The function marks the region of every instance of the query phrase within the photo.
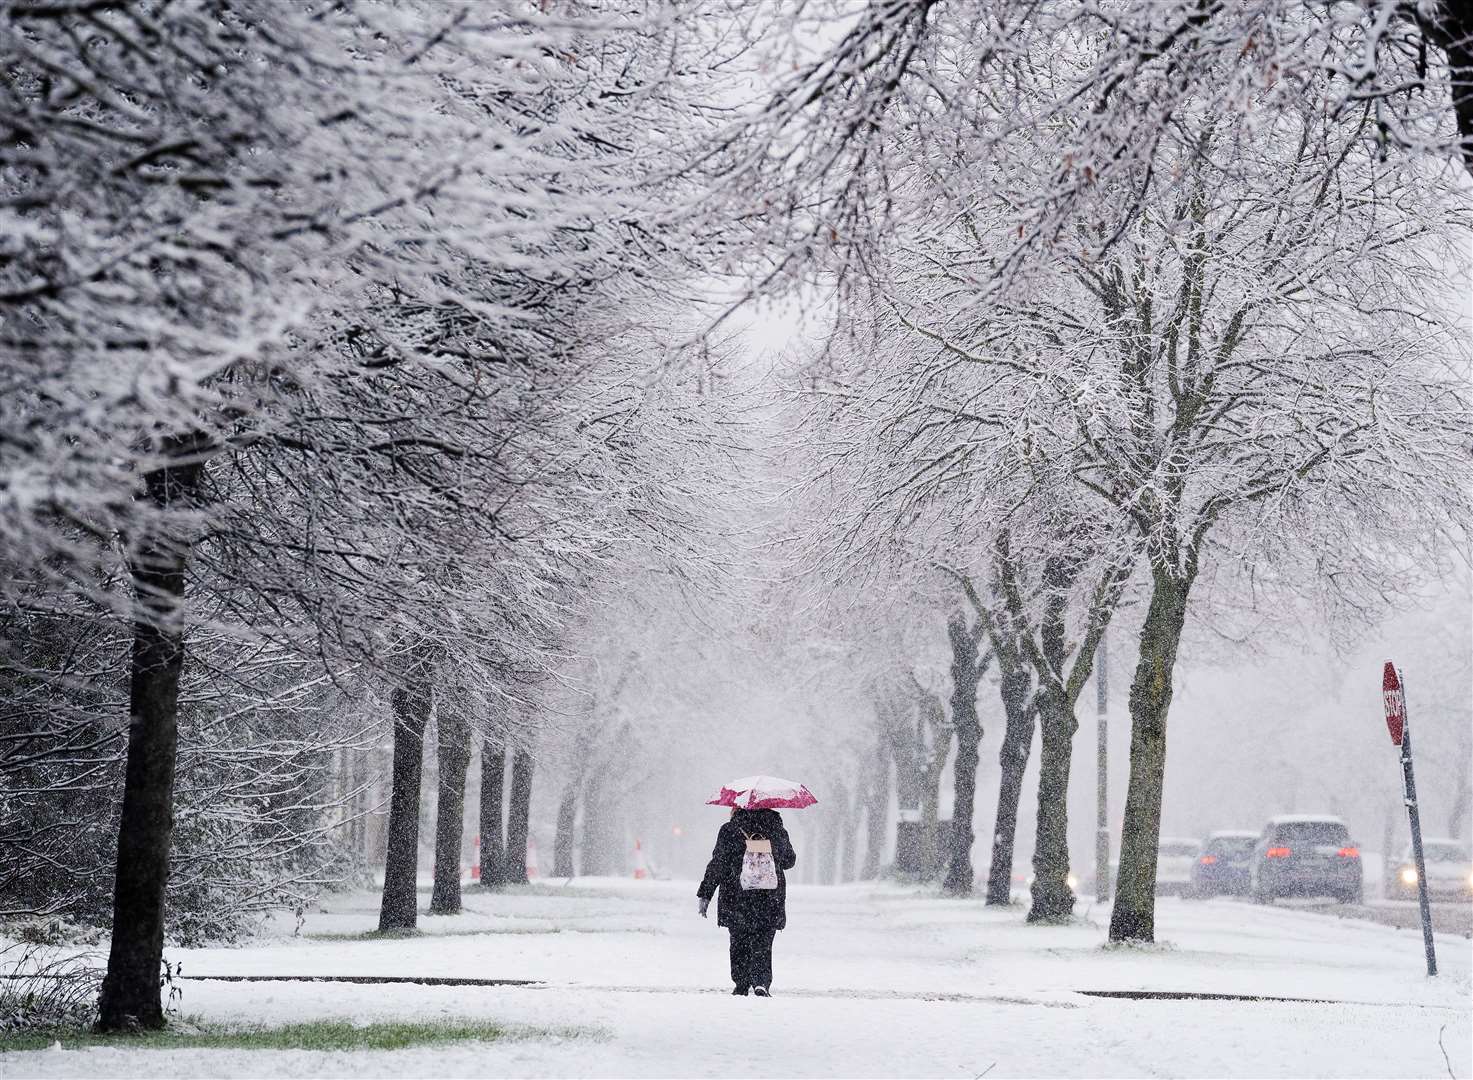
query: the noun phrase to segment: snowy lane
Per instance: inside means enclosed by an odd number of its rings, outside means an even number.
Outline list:
[[[1443,1047],[1456,1077],[1473,1075],[1469,943],[1459,938],[1441,939],[1445,975],[1431,983],[1420,974],[1420,938],[1391,928],[1227,902],[1163,902],[1160,936],[1171,944],[1151,950],[1105,950],[1100,912],[1067,928],[1026,927],[1020,910],[990,911],[975,903],[918,897],[897,888],[793,888],[790,929],[778,939],[776,1000],[734,999],[725,991],[725,935],[695,915],[691,884],[602,882],[495,896],[468,894],[470,912],[458,918],[420,919],[425,935],[410,940],[360,940],[374,918],[371,896],[341,897],[307,920],[302,936],[235,949],[173,952],[187,975],[341,974],[539,979],[537,987],[466,987],[268,982],[227,983],[185,978],[183,1010],[209,1021],[281,1023],[323,1016],[357,1020],[475,1018],[560,1032],[556,1037],[375,1053],[81,1050],[0,1055],[0,1074],[62,1076],[164,1072],[169,1075],[858,1076],[1446,1076]],[[1080,990],[1149,990],[1329,998],[1326,1003],[1120,1000],[1085,996]]]
[[[1382,900],[1360,905],[1343,905],[1333,902],[1310,902],[1294,904],[1300,909],[1334,917],[1370,921],[1404,929],[1420,931],[1420,913],[1416,901]],[[1437,932],[1466,938],[1473,937],[1473,903],[1454,900],[1434,900],[1431,905],[1432,923]]]

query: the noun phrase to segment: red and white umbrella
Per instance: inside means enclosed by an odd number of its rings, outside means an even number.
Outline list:
[[[815,804],[817,800],[804,784],[763,774],[734,780],[723,786],[717,795],[708,801],[708,805],[728,806],[751,810],[769,808],[801,809]]]

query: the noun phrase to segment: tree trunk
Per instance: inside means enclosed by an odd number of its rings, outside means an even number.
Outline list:
[[[533,760],[525,750],[516,750],[513,762],[506,837],[506,880],[513,884],[524,884],[528,882],[526,863],[529,831],[529,818],[533,776]]]
[[[921,810],[918,851],[918,872],[924,880],[935,880],[944,868],[945,862],[940,848],[939,827],[940,780],[950,755],[953,731],[946,725],[945,709],[938,696],[923,693],[918,700],[917,717],[917,753],[920,760]],[[923,736],[927,731],[930,737],[928,742]]]
[[[100,995],[98,1029],[105,1031],[163,1028],[164,1024],[160,977],[162,960],[166,892],[173,821],[172,807],[177,751],[178,695],[184,659],[184,642],[180,619],[191,541],[159,535],[138,537],[128,559],[134,594],[143,611],[135,621],[130,676],[129,736],[115,870],[112,933],[108,964]],[[204,466],[197,461],[158,469],[144,478],[149,502],[161,509],[197,501]],[[166,450],[183,457],[193,444],[180,440],[166,444]]]
[[[883,854],[889,805],[890,770],[886,744],[882,738],[877,740],[871,776],[866,792],[866,849],[860,876],[867,881],[878,877]]]
[[[506,861],[503,835],[505,775],[505,749],[488,738],[483,740],[481,754],[481,786],[479,810],[479,854],[481,887],[494,890],[504,884]]]
[[[1034,880],[1031,890],[1032,903],[1027,922],[1064,922],[1072,916],[1075,896],[1068,883],[1069,863],[1067,827],[1067,800],[1073,736],[1078,726],[1073,709],[1062,692],[1055,687],[1043,687],[1037,697],[1041,738],[1035,849],[1033,859]]]
[[[1461,725],[1454,801],[1450,812],[1448,836],[1457,839],[1461,838],[1468,819],[1470,800],[1473,800],[1473,777],[1470,777],[1470,769],[1473,769],[1473,749],[1469,743],[1473,742],[1467,725]]]
[[[351,815],[349,829],[349,845],[352,852],[355,878],[362,877],[365,855],[365,799],[361,788],[364,782],[363,753],[357,748],[349,748],[347,752],[348,774],[348,786],[354,793],[348,808]]]
[[[580,851],[580,863],[583,874],[587,876],[602,876],[610,873],[609,807],[605,805],[602,795],[602,782],[599,774],[595,772],[589,777],[584,794],[584,810]]]
[[[568,780],[559,809],[554,847],[554,877],[571,878],[575,876],[574,855],[574,833],[576,822],[577,798],[579,787],[579,780],[576,776]]]
[[[1027,673],[1004,672],[1001,682],[1001,693],[1005,714],[1005,730],[999,754],[999,792],[988,881],[986,903],[995,906],[1010,905],[1017,816],[1023,781],[1034,735],[1034,710],[1029,699],[1031,680]]]
[[[840,837],[837,874],[839,883],[851,882],[854,877],[854,855],[858,826],[858,814],[857,801],[843,785],[839,785],[837,790],[840,803],[843,823]]]
[[[920,716],[904,716],[910,711],[903,706],[894,706],[903,717],[891,729],[891,754],[895,764],[895,783],[897,799],[896,846],[893,871],[910,878],[918,877],[922,869],[922,773],[920,725],[924,722]]]
[[[847,795],[841,782],[835,782],[830,787],[830,806],[837,808],[837,813],[832,816],[825,831],[825,849],[823,855],[823,868],[821,878],[823,884],[832,885],[838,883],[842,872],[841,868],[847,812]]]
[[[954,766],[954,802],[952,823],[951,846],[943,889],[950,896],[970,896],[973,890],[975,874],[971,857],[971,850],[975,841],[974,821],[977,775],[980,753],[981,729],[979,724],[957,729],[957,755]]]
[[[972,893],[975,877],[970,853],[975,839],[974,829],[975,797],[982,729],[977,710],[977,687],[982,672],[978,659],[979,634],[968,629],[965,618],[958,613],[947,621],[953,656],[951,668],[953,691],[951,702],[952,720],[957,739],[957,754],[954,766],[954,803],[952,823],[952,844],[942,890],[952,896],[968,896]]]
[[[417,878],[420,795],[423,761],[423,739],[431,709],[431,691],[422,660],[415,660],[392,695],[392,708],[394,715],[392,780],[384,882],[379,928],[380,932],[413,929],[417,922]]]
[[[1449,74],[1450,96],[1459,138],[1459,145],[1465,170],[1473,176],[1473,13],[1468,10],[1465,0],[1436,0],[1432,4],[1408,6],[1407,10],[1413,11],[1420,30],[1444,52]]]
[[[1166,749],[1166,722],[1172,695],[1172,676],[1185,619],[1190,583],[1158,568],[1154,574],[1152,597],[1141,633],[1140,654],[1129,697],[1132,724],[1129,778],[1121,837],[1121,853],[1109,935],[1111,942],[1130,941],[1153,942],[1156,869]]]
[[[438,797],[436,813],[434,884],[429,910],[431,914],[458,914],[462,910],[460,871],[463,846],[465,781],[470,759],[470,728],[462,719],[441,714],[438,718]]]

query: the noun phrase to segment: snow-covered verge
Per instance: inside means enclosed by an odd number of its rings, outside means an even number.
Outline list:
[[[1390,928],[1232,902],[1161,902],[1158,948],[1106,951],[1100,911],[1066,928],[1026,927],[1019,911],[1000,911],[885,887],[795,888],[791,893],[789,930],[778,937],[775,1000],[731,998],[725,978],[725,935],[696,915],[691,884],[597,881],[498,895],[470,894],[462,917],[420,919],[424,935],[410,940],[361,940],[375,918],[374,898],[364,893],[335,899],[308,920],[301,937],[263,941],[247,948],[184,950],[184,1012],[209,1023],[277,1024],[327,1016],[358,1020],[468,1018],[587,1034],[380,1052],[58,1050],[0,1054],[0,1074],[17,1076],[208,1075],[979,1076],[1473,1076],[1469,941],[1440,939],[1442,975],[1430,981],[1422,974],[1419,936]],[[453,976],[541,980],[534,988],[201,981],[208,974]],[[1089,990],[1248,994],[1313,1001],[1131,1000],[1088,996]]]

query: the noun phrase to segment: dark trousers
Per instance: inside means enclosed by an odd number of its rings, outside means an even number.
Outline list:
[[[770,988],[772,984],[772,950],[776,931],[771,929],[754,929],[730,928],[730,964],[732,981],[739,989],[760,986]]]

